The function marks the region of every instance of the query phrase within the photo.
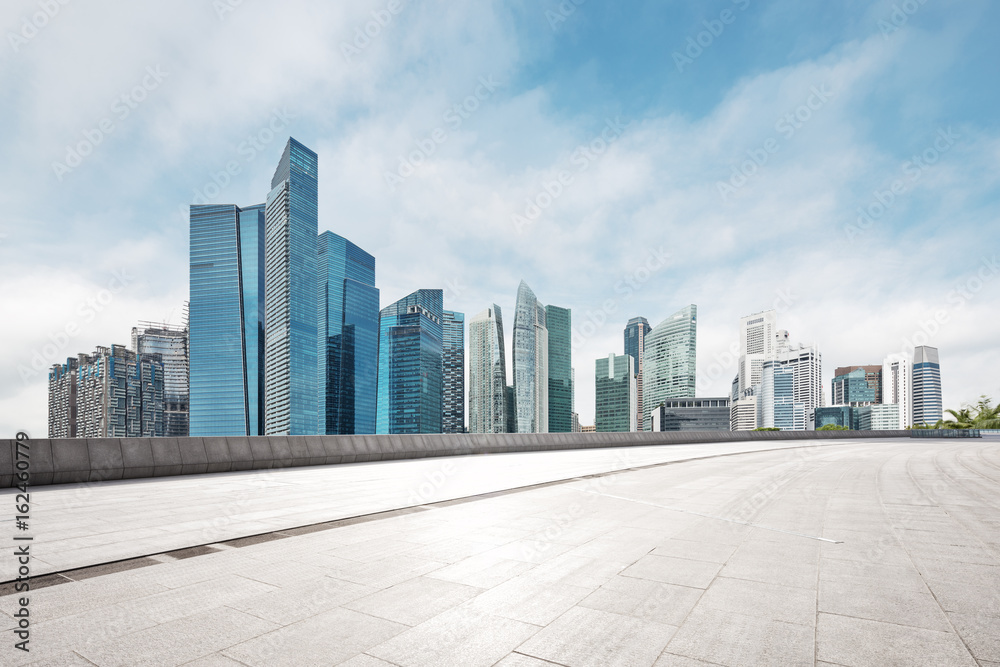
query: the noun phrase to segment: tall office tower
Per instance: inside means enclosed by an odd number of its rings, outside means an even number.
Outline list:
[[[915,348],[912,369],[912,413],[913,424],[924,424],[933,425],[943,418],[943,405],[938,348],[926,346],[919,346]]]
[[[637,430],[637,383],[634,362],[630,355],[617,356],[612,352],[608,357],[597,359],[595,366],[595,427],[597,432],[633,432]]]
[[[137,355],[152,354],[161,354],[164,377],[163,397],[164,405],[164,437],[187,437],[189,433],[189,357],[188,330],[186,326],[179,327],[161,323],[142,322],[139,327],[132,328],[132,349]]]
[[[319,432],[326,434],[375,434],[379,333],[379,291],[375,286],[375,258],[345,238],[326,230],[317,238],[318,311],[318,388]]]
[[[507,433],[517,433],[517,410],[516,393],[513,385],[507,385],[505,393],[505,424]]]
[[[777,326],[777,314],[775,310],[770,310],[742,317],[740,321],[740,343],[738,367],[739,394],[752,387],[760,384],[763,362],[775,352],[778,331]]]
[[[317,189],[318,163],[317,154],[290,137],[272,179],[265,209],[265,405],[264,431],[266,435],[313,435],[319,433],[318,349],[319,345],[317,247],[318,238]]]
[[[265,225],[264,204],[242,208],[232,205],[191,205],[190,210],[190,301],[188,309],[189,327],[189,432],[191,436],[264,435],[264,385]]]
[[[643,361],[643,400],[642,419],[646,420],[654,408],[669,398],[695,397],[696,367],[697,306],[693,304],[678,311],[653,328],[644,340]]]
[[[578,413],[574,412],[572,414],[572,432],[576,433],[581,431],[581,426],[579,421],[579,417]]]
[[[379,365],[376,434],[392,434],[442,433],[443,409],[443,289],[421,289],[385,308],[380,313]]]
[[[806,403],[795,399],[795,383],[796,365],[785,363],[775,360],[766,360],[762,366],[761,383],[758,398],[758,427],[775,428],[785,431],[803,431],[807,429]]]
[[[545,309],[545,321],[548,334],[547,354],[548,358],[548,432],[571,432],[572,424],[573,398],[572,394],[571,309],[548,305]]]
[[[136,354],[121,344],[109,347],[99,346],[93,355],[80,354],[63,365],[54,365],[49,376],[49,437],[89,437],[93,438],[138,437],[162,437],[164,433],[164,370],[162,358],[159,354]]]
[[[736,400],[731,401],[730,414],[730,431],[742,431],[753,430],[757,428],[758,420],[758,399],[756,395],[759,391],[760,385],[755,386],[740,394]]]
[[[505,353],[502,314],[500,307],[495,304],[474,316],[469,322],[469,431],[473,433],[508,433],[507,418],[507,389]]]
[[[465,313],[444,310],[442,320],[443,356],[443,380],[442,400],[443,404],[442,433],[465,433]]]
[[[637,422],[639,431],[646,430],[643,415],[643,360],[644,342],[651,329],[645,317],[635,317],[629,320],[624,330],[624,348],[625,354],[631,356],[636,372],[638,393],[637,406]]]
[[[882,402],[882,365],[868,365],[866,366],[851,366],[837,368],[831,386],[831,404],[836,405],[854,405],[877,404]]]
[[[882,380],[883,386],[883,403],[898,405],[898,421],[900,429],[905,429],[914,424],[912,397],[912,368],[910,360],[905,354],[891,354],[883,362]]]
[[[516,433],[545,433],[548,428],[548,335],[545,310],[526,283],[522,279],[518,289],[513,335],[513,368],[516,403]]]

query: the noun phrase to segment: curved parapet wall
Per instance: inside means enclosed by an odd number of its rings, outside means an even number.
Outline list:
[[[572,449],[769,440],[800,440],[908,437],[910,431],[808,431],[786,432],[708,432],[511,434],[464,434],[165,438],[67,439],[40,439],[27,441],[31,486],[248,470],[460,455]],[[0,488],[10,488],[15,480],[16,440],[0,440]],[[20,447],[22,461],[25,447],[23,442]]]

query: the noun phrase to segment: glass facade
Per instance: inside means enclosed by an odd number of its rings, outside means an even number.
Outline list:
[[[319,394],[318,403],[320,432],[327,434],[370,434],[375,432],[375,418],[377,394],[379,292],[375,285],[375,258],[339,235],[326,231],[318,237],[317,246],[319,350],[318,379]]]
[[[473,433],[508,433],[507,418],[507,389],[505,353],[502,316],[501,308],[494,303],[492,307],[480,312],[469,321],[469,431]]]
[[[815,419],[815,427],[817,430],[824,426],[831,425],[845,427],[854,430],[859,430],[859,418],[860,412],[858,408],[847,405],[834,405],[836,406],[818,407],[814,409]]]
[[[943,418],[943,405],[939,359],[937,347],[920,346],[915,349],[912,370],[912,398],[913,424],[923,424],[934,425],[939,420]]]
[[[637,416],[638,430],[644,430],[646,421],[642,412],[644,407],[643,398],[643,358],[644,342],[651,329],[645,317],[636,317],[629,320],[624,331],[624,352],[633,358],[633,365],[636,370],[638,398],[638,409]]]
[[[758,426],[783,430],[807,430],[807,413],[808,407],[804,402],[796,400],[795,382],[796,378],[796,366],[778,361],[765,361],[762,368],[762,379],[760,392],[758,396]]]
[[[643,361],[643,417],[650,415],[652,409],[667,399],[691,397],[695,395],[696,363],[697,307],[693,304],[678,311],[653,328],[644,340]]]
[[[547,348],[548,362],[548,432],[572,432],[573,397],[572,380],[572,352],[571,341],[572,317],[570,309],[549,305],[545,309],[548,344]]]
[[[717,398],[691,398],[666,400],[658,409],[659,415],[659,431],[730,431],[730,400],[727,396]]]
[[[528,285],[522,280],[518,289],[513,334],[513,372],[514,376],[516,433],[543,433],[548,431],[548,347],[545,309],[541,305]]]
[[[189,327],[190,359],[190,400],[189,431],[191,436],[261,435],[260,407],[263,395],[263,316],[264,206],[258,205],[241,209],[232,205],[191,205],[190,210],[190,320]]]
[[[380,314],[379,362],[376,433],[395,434],[441,433],[443,410],[443,290],[419,290],[383,309]]]
[[[612,353],[607,357],[597,359],[595,365],[595,428],[597,432],[628,432],[637,430],[636,418],[636,408],[637,398],[634,365],[630,355],[616,355]]]
[[[443,433],[461,433],[465,431],[465,318],[463,313],[444,310],[442,321],[443,351],[443,406],[442,427]]]
[[[162,358],[164,379],[163,396],[163,418],[164,422],[163,435],[167,437],[187,437],[189,433],[189,387],[188,332],[186,328],[174,327],[164,324],[147,324],[141,328],[132,328],[132,350],[138,355],[158,354]]]
[[[836,405],[860,405],[882,402],[882,365],[877,366],[859,366],[838,368],[835,372],[831,387],[831,402]]]
[[[265,405],[264,431],[266,435],[311,435],[319,433],[319,374],[318,279],[317,154],[290,137],[273,176],[265,207]]]

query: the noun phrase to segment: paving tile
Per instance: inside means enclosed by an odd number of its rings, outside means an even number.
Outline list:
[[[483,589],[473,587],[448,581],[426,577],[417,577],[392,587],[352,601],[345,604],[346,608],[411,626],[421,623],[478,595]]]
[[[467,558],[449,566],[436,569],[427,575],[433,578],[446,580],[484,589],[490,588],[531,569],[533,565],[522,560],[515,560],[482,554]]]
[[[27,663],[31,667],[94,667],[94,663],[82,657],[75,652],[66,652],[56,656]],[[8,663],[11,664],[21,664],[19,663]]]
[[[276,629],[276,625],[255,617],[224,607],[189,616],[115,639],[98,646],[82,648],[78,650],[83,657],[103,667],[165,667],[183,664],[219,651],[229,646]]]
[[[494,667],[552,667],[553,663],[522,654],[523,653],[513,652],[506,657],[495,664]]]
[[[987,664],[983,661],[990,661],[1000,663],[1000,614],[990,616],[986,615],[977,615],[949,613],[948,616],[957,632],[976,658],[982,664]]]
[[[336,664],[357,655],[405,630],[407,626],[346,609],[339,608],[331,610],[248,640],[225,649],[223,654],[251,667],[279,667],[285,665],[320,664]]]
[[[764,619],[799,624],[813,627],[816,613],[816,596],[814,591],[793,587],[747,580],[733,579],[720,576],[714,580],[699,601],[698,606],[731,613],[757,616]]]
[[[735,667],[747,667],[761,665],[812,665],[814,657],[814,629],[809,626],[726,612],[699,606],[693,610],[667,647],[667,652],[708,662]]]
[[[280,625],[288,625],[330,610],[375,592],[375,588],[330,577],[319,578],[302,582],[296,585],[242,598],[228,603],[230,607]]]
[[[329,576],[357,583],[378,589],[387,588],[407,580],[443,569],[445,564],[403,554],[364,563],[355,563],[338,559],[338,563],[325,568]],[[322,569],[323,565],[317,565]]]
[[[654,667],[718,667],[715,664],[695,659],[666,652],[663,652],[654,664]]]
[[[540,629],[536,626],[463,608],[453,609],[438,616],[366,651],[370,655],[380,658],[402,667],[449,667],[460,664],[464,667],[484,667],[495,664]]]
[[[107,576],[35,590],[33,587],[30,594],[32,622],[36,623],[66,616],[72,616],[103,607],[110,607],[120,602],[154,595],[168,590],[162,586],[152,583],[143,583],[126,580],[113,580]],[[13,595],[0,598],[0,610],[7,614],[13,614],[16,610],[18,596]]]
[[[498,546],[494,546],[483,554],[492,557],[524,561],[529,563],[538,564],[554,558],[575,548],[574,546],[557,542],[539,539],[520,539]]]
[[[184,667],[246,667],[241,663],[218,653],[212,654],[184,664]]]
[[[911,566],[905,567],[896,567],[861,561],[822,558],[820,562],[819,577],[820,581],[827,580],[835,581],[843,577],[854,577],[871,579],[877,582],[891,582],[894,587],[921,592],[927,592],[927,587],[919,572]]]
[[[737,548],[732,545],[710,543],[685,540],[672,539],[661,543],[653,550],[652,554],[657,555],[719,563],[725,563]]]
[[[940,667],[944,665],[951,667],[974,667],[976,663],[960,639],[954,634],[830,614],[819,613],[817,624],[817,659],[837,664],[921,667]]]
[[[835,614],[947,632],[951,630],[948,621],[934,597],[927,591],[916,591],[905,586],[896,586],[892,580],[878,580],[866,578],[844,576],[836,579],[821,581],[819,591],[819,611]]]
[[[507,581],[479,595],[462,607],[535,625],[543,626],[550,623],[588,595],[594,589],[544,581],[529,575],[525,575]]]
[[[234,603],[240,600],[276,590],[276,587],[234,575],[228,575],[221,578],[159,593],[120,604],[124,610],[141,612],[159,623],[164,623],[194,614]]]
[[[647,555],[637,561],[632,565],[622,571],[622,575],[667,583],[700,588],[707,588],[721,568],[719,564],[655,555]]]
[[[366,654],[360,654],[344,662],[340,663],[338,667],[395,667],[393,664]]]
[[[125,609],[121,604],[108,607],[101,607],[71,616],[64,616],[34,624],[32,628],[32,660],[42,656],[49,656],[88,646],[99,646],[113,639],[158,625],[157,621],[140,611]]]
[[[1000,616],[1000,589],[991,587],[988,582],[973,584],[929,580],[927,584],[940,605],[946,612],[951,612],[990,616]]]
[[[578,607],[574,607],[517,648],[519,652],[570,667],[638,667],[654,663],[677,629],[673,626],[602,611]]]
[[[615,576],[610,580],[579,603],[579,606],[622,615],[632,616],[669,625],[680,626],[688,614],[704,593],[703,589],[695,588],[624,576]]]
[[[736,555],[727,562],[718,574],[722,576],[797,587],[815,591],[816,586],[818,566],[810,562],[800,562],[793,560],[782,561],[777,559],[778,553],[774,553],[775,558],[761,558]]]

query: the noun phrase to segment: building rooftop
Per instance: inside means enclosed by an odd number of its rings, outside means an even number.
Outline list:
[[[31,588],[31,654],[3,647],[3,664],[126,665],[434,665],[565,666],[824,665],[986,665],[1000,661],[1000,486],[1000,440],[896,439],[750,442],[452,457],[32,488],[32,574],[52,573]],[[16,598],[5,584],[0,597],[0,630],[13,629]],[[13,577],[13,558],[3,559],[3,580]]]

